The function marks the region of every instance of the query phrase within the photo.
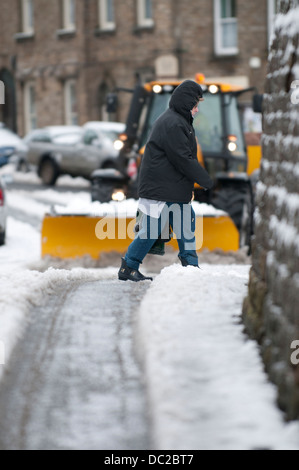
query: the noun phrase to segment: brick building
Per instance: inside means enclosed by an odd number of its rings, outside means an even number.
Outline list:
[[[275,9],[275,0],[152,0],[9,0],[0,0],[1,16],[0,43],[0,80],[5,84],[6,104],[0,106],[0,120],[23,135],[33,128],[53,124],[82,124],[88,120],[107,119],[104,106],[106,93],[117,87],[132,88],[138,79],[142,81],[157,78],[193,78],[196,72],[204,73],[208,78],[224,77],[244,85],[257,86],[259,91],[263,91],[269,40]],[[121,93],[119,113],[111,118],[124,121],[128,108],[129,94]]]

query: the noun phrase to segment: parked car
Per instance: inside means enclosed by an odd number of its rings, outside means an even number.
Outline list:
[[[0,246],[4,245],[5,241],[6,231],[6,212],[5,197],[4,186],[0,178]]]
[[[20,137],[16,134],[1,124],[0,129],[0,167],[1,167],[16,159],[17,161],[20,155],[26,155],[27,151],[26,145]]]
[[[118,146],[122,143],[119,139],[119,135],[125,132],[126,127],[125,124],[117,122],[92,121],[91,121],[86,123],[83,127],[85,131],[89,131],[91,136],[92,131],[95,135],[101,139],[106,140],[106,145],[113,144],[114,149],[120,150]]]
[[[76,126],[52,126],[34,131],[24,138],[25,142],[28,146],[27,161],[29,165],[36,165],[38,174],[45,185],[55,185],[58,177],[63,174],[68,174],[72,176],[81,176],[89,179],[94,170],[103,168],[107,168],[115,166],[115,161],[118,155],[118,151],[114,147],[113,140],[118,134],[115,130],[113,134],[95,129],[94,124],[89,123],[83,127]]]

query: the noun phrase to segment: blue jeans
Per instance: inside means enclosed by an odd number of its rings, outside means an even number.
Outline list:
[[[171,227],[177,238],[179,249],[179,257],[183,263],[194,266],[198,266],[198,257],[196,251],[195,229],[196,217],[191,204],[175,203],[166,203],[159,218],[154,218],[143,214],[140,224],[140,229],[133,242],[129,246],[125,259],[129,268],[138,270],[140,265],[159,237],[167,239],[169,235],[169,227]]]

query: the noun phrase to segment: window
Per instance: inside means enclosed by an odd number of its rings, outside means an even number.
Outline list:
[[[99,19],[100,29],[102,30],[111,31],[115,29],[115,25],[114,4],[114,0],[99,0]]]
[[[66,125],[78,125],[77,97],[76,88],[76,84],[75,80],[68,80],[65,84],[65,121]]]
[[[152,0],[137,0],[137,8],[138,26],[141,27],[152,27],[154,23],[153,16]]]
[[[69,31],[74,31],[76,28],[76,0],[63,0],[63,29]]]
[[[37,128],[37,124],[36,101],[36,96],[35,87],[34,83],[29,82],[25,86],[25,96],[24,94],[25,101],[24,106],[25,116],[25,129],[26,133],[30,132],[35,129]]]
[[[41,143],[51,143],[51,138],[49,134],[47,133],[36,131],[35,130],[32,137],[29,141],[30,143],[30,140],[33,142]]]
[[[204,101],[199,104],[199,111],[194,120],[194,126],[196,135],[201,146],[202,151],[206,153],[219,153],[223,152],[223,127],[221,105],[221,94],[216,94],[206,93],[204,97]]]
[[[278,12],[278,1],[276,0],[268,0],[268,40],[269,44],[271,42],[271,38],[274,32],[274,26],[275,18]]]
[[[85,145],[92,145],[94,141],[98,141],[99,139],[99,138],[96,132],[90,129],[88,129],[85,133],[83,139]]]
[[[236,8],[236,0],[214,0],[215,30],[215,53],[218,55],[234,55],[238,53],[238,28]]]
[[[34,33],[34,9],[33,0],[22,0],[22,32],[26,34],[31,35]]]

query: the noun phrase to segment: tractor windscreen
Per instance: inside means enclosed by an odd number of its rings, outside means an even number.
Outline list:
[[[240,117],[239,106],[238,100],[237,96],[228,94],[224,96],[226,113],[227,133],[228,135],[235,136],[236,150],[231,154],[237,158],[245,158],[246,154],[246,146],[242,126],[242,121]]]
[[[146,122],[146,125],[142,126],[143,132],[141,136],[140,147],[142,147],[146,144],[151,132],[153,125],[160,115],[168,109],[171,96],[171,92],[164,92],[162,93],[153,93],[150,99],[150,101],[146,110],[146,114],[145,118]]]
[[[209,93],[204,93],[204,101],[199,103],[199,111],[194,121],[194,126],[197,138],[204,153],[221,153],[223,146],[223,135],[222,116],[220,95],[213,95]],[[141,138],[141,147],[145,145],[150,134],[153,125],[156,120],[168,107],[171,96],[171,92],[164,92],[160,93],[153,93],[147,111],[146,119],[147,123],[144,127],[145,131]]]
[[[199,103],[199,111],[194,120],[195,133],[201,148],[207,170],[213,175],[222,171],[235,171],[242,172],[246,171],[246,151],[242,127],[242,123],[239,114],[237,97],[232,93],[211,93],[207,90],[204,94],[204,101]],[[154,123],[161,114],[167,110],[173,89],[169,90],[163,89],[156,93],[152,93],[144,110],[144,117],[145,125],[140,127],[144,129],[140,141],[140,147],[145,146],[148,139]]]
[[[199,103],[199,111],[194,120],[194,127],[198,141],[204,154],[209,153],[221,153],[223,146],[223,127],[222,123],[223,121],[222,116],[220,94],[216,94],[204,93],[204,101]]]

